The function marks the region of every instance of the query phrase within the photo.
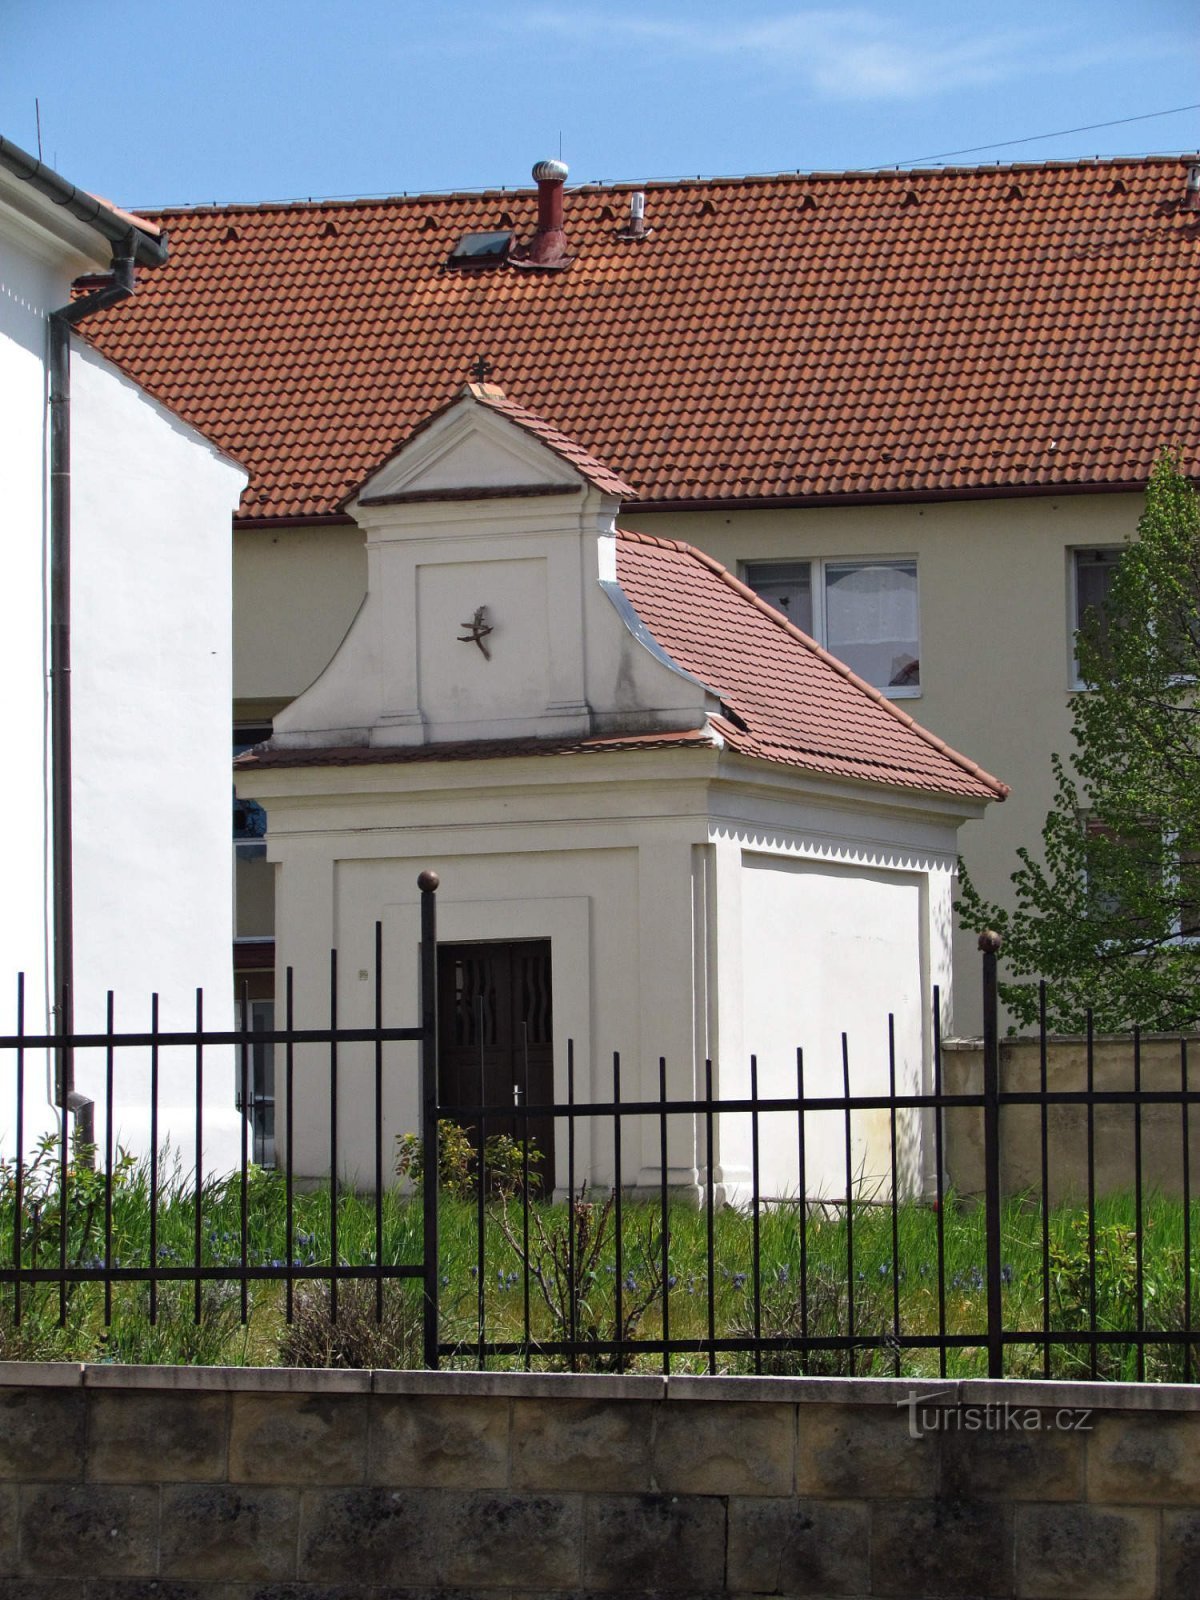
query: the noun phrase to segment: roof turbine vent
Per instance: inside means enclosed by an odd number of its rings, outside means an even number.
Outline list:
[[[1182,203],[1183,209],[1190,211],[1200,211],[1200,157],[1190,162],[1187,168],[1184,197]]]
[[[563,186],[569,170],[563,161],[550,159],[538,162],[531,171],[538,186],[538,216],[536,232],[528,245],[515,249],[510,256],[510,264],[520,269],[554,271],[567,267],[573,258],[567,252],[563,221]]]
[[[633,191],[629,197],[629,213],[626,225],[618,231],[617,238],[626,241],[639,241],[647,238],[654,230],[646,226],[644,218],[645,208],[645,194],[641,191]]]

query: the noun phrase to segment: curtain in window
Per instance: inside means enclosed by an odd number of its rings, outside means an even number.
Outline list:
[[[830,563],[826,570],[826,614],[828,648],[867,681],[880,686],[916,686],[919,681],[918,600],[916,564],[866,564]]]

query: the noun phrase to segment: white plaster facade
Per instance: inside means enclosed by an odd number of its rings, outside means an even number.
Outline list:
[[[615,499],[569,473],[561,458],[466,397],[401,451],[350,507],[366,531],[368,597],[328,670],[278,717],[270,751],[238,773],[238,789],[267,807],[269,856],[277,865],[277,970],[293,969],[299,1026],[325,1023],[330,948],[338,948],[338,1019],[348,1027],[371,1021],[375,983],[374,924],[382,923],[384,1020],[403,1027],[417,1020],[420,870],[439,872],[439,942],[550,939],[552,952],[555,1103],[566,1103],[568,1051],[573,1054],[575,1101],[612,1098],[613,1052],[620,1052],[623,1099],[655,1097],[661,1056],[673,1098],[701,1093],[708,1059],[719,1095],[748,1095],[751,1053],[757,1056],[760,1096],[795,1094],[797,1046],[804,1047],[806,1093],[840,1093],[844,1031],[855,1092],[887,1092],[891,1013],[899,1092],[930,1083],[933,986],[949,1019],[951,900],[959,823],[982,813],[984,801],[818,775],[734,752],[715,734],[708,747],[419,759],[441,742],[710,727],[720,693],[680,670],[631,628],[613,588]],[[373,1054],[368,1048],[339,1052],[339,1166],[347,1182],[369,1186],[374,1166]],[[327,1053],[296,1054],[295,1170],[310,1177],[329,1170]],[[388,1050],[382,1136],[386,1161],[395,1135],[419,1125],[415,1046]],[[847,1192],[841,1116],[809,1114],[807,1191],[811,1195]],[[880,1113],[854,1118],[851,1181],[860,1194],[887,1193],[889,1124]],[[794,1115],[763,1119],[760,1185],[766,1195],[795,1195],[798,1181]],[[749,1117],[729,1114],[718,1127],[714,1180],[735,1197],[751,1183]],[[668,1181],[692,1190],[706,1181],[703,1120],[681,1114],[669,1126]],[[645,1187],[659,1183],[659,1124],[648,1118],[626,1128],[621,1180]],[[575,1169],[598,1183],[613,1179],[610,1124],[579,1122]],[[900,1126],[902,1180],[911,1193],[930,1178],[919,1127]],[[458,635],[479,604],[495,626],[492,661]],[[493,489],[499,481],[519,490],[503,498],[423,498],[438,490]],[[560,1118],[554,1141],[561,1189],[567,1133]]]
[[[245,472],[73,334],[72,339],[72,618],[75,1018],[78,1031],[104,1027],[107,990],[115,990],[118,1027],[148,1028],[151,992],[159,992],[161,1028],[194,1026],[197,987],[204,989],[206,1022],[218,1028],[231,1020],[228,721],[232,663],[230,517],[245,482]],[[3,801],[6,839],[0,947],[0,1032],[16,1030],[16,974],[25,973],[25,1030],[36,1034],[52,1027],[48,593],[48,330],[50,313],[66,304],[75,276],[109,266],[108,240],[4,171],[0,173],[0,420],[8,511],[0,600],[0,676],[4,682],[9,775]],[[148,1065],[145,1051],[121,1056],[115,1082],[114,1135],[136,1151],[148,1144]],[[206,1103],[208,1147],[213,1160],[228,1159],[237,1147],[230,1061],[213,1057]],[[185,1060],[163,1055],[160,1116],[175,1135],[194,1126],[194,1051]],[[28,1138],[55,1120],[47,1062],[29,1056],[25,1121]],[[103,1139],[104,1059],[82,1050],[76,1057],[76,1087],[97,1101],[97,1137]],[[0,1149],[12,1150],[15,1107],[8,1089],[0,1098]]]

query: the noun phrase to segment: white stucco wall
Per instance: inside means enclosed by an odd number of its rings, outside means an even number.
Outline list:
[[[889,1093],[889,1015],[893,1023],[896,1091],[919,1094],[925,1078],[929,995],[923,955],[927,890],[924,874],[743,852],[742,888],[744,1040],[757,1059],[760,1097],[796,1095],[798,1050],[803,1052],[805,1096],[838,1096],[844,1093],[842,1035],[852,1094]],[[805,1129],[805,1186],[810,1197],[835,1198],[851,1194],[866,1200],[887,1198],[891,1192],[890,1125],[887,1112],[872,1109],[851,1115],[849,1175],[845,1149],[846,1117],[840,1112],[807,1113]],[[795,1195],[799,1189],[798,1127],[791,1113],[761,1118],[760,1159],[773,1178],[773,1193]],[[912,1142],[916,1130],[904,1124],[897,1152],[902,1188],[919,1189],[921,1176]]]
[[[151,993],[159,992],[162,1029],[194,1027],[197,988],[203,988],[205,1021],[212,1029],[230,1025],[232,996],[228,709],[232,685],[230,518],[244,484],[245,473],[78,339],[72,360],[72,603],[76,1024],[81,1031],[103,1025],[106,990],[116,991],[118,1027],[148,1028]],[[194,1117],[194,1052],[184,1050],[162,1060],[160,1119],[188,1160]],[[226,1053],[209,1063],[204,1136],[212,1159],[232,1160],[239,1123],[233,1105],[232,1064]],[[116,1092],[116,1133],[129,1146],[143,1148],[148,1135],[148,1052],[123,1059]],[[78,1059],[77,1087],[102,1103],[102,1063]]]
[[[75,337],[72,342],[72,613],[75,872],[76,1017],[79,1028],[104,1026],[106,989],[116,990],[118,1027],[148,1028],[151,990],[161,994],[160,1027],[191,1026],[200,984],[210,1026],[227,1026],[231,1017],[228,724],[231,671],[230,520],[245,474]],[[5,686],[7,780],[2,801],[6,836],[0,945],[0,1031],[16,1029],[16,973],[26,974],[25,1031],[39,1034],[50,1028],[51,913],[48,639],[48,321],[80,271],[106,265],[109,247],[97,238],[94,258],[54,236],[55,223],[18,214],[0,193],[0,433],[4,440],[6,533],[0,600],[0,668]],[[144,1150],[148,1133],[148,1052],[129,1053],[116,1064],[114,1132],[133,1149]],[[194,1051],[185,1063],[162,1059],[160,1122],[176,1141],[193,1126]],[[227,1163],[236,1147],[230,1061],[213,1058],[207,1136],[211,1157]],[[26,1146],[56,1119],[46,1058],[29,1051],[26,1061]],[[78,1054],[76,1085],[98,1101],[97,1132],[104,1136],[102,1061]],[[0,1098],[0,1149],[12,1153],[16,1107],[8,1089]]]
[[[269,769],[241,776],[238,786],[262,800],[272,817],[268,851],[279,865],[279,966],[294,968],[298,1025],[321,1026],[328,1020],[329,948],[338,947],[338,1018],[347,1026],[371,1021],[375,983],[374,927],[384,925],[384,1020],[405,1027],[418,1017],[419,871],[437,867],[440,942],[549,938],[553,948],[555,1100],[566,1101],[568,1040],[573,1042],[576,1098],[611,1098],[613,1053],[621,1054],[622,1099],[656,1098],[659,1056],[666,1057],[669,1094],[685,1098],[702,1091],[705,1058],[713,1059],[717,1091],[729,1097],[749,1094],[749,1053],[760,1054],[762,1093],[794,1093],[795,1046],[807,1046],[809,1094],[819,1092],[840,1069],[840,1029],[850,1030],[855,1090],[886,1088],[887,1012],[896,1015],[898,1085],[912,1089],[929,1079],[930,989],[949,978],[948,908],[956,821],[951,809],[830,784],[701,751],[398,766]],[[344,1181],[370,1186],[374,1167],[374,1080],[371,1048],[339,1051],[339,1168]],[[295,1170],[313,1177],[329,1171],[329,1052],[296,1053]],[[386,1050],[383,1143],[386,1174],[396,1134],[419,1127],[415,1046]],[[718,1131],[714,1181],[733,1199],[746,1194],[751,1176],[748,1118],[730,1116]],[[763,1121],[763,1192],[796,1194],[795,1117]],[[840,1120],[835,1136],[816,1113],[809,1121],[810,1193],[845,1193]],[[680,1115],[669,1126],[668,1182],[695,1189],[705,1181],[702,1124]],[[658,1121],[626,1123],[621,1176],[627,1184],[655,1187],[660,1173]],[[611,1124],[601,1119],[576,1128],[577,1171],[603,1183],[613,1176]],[[886,1120],[855,1118],[855,1175],[878,1173],[888,1147]],[[905,1182],[913,1189],[928,1177],[916,1128],[900,1129]],[[566,1179],[566,1124],[556,1130],[557,1181]]]
[[[48,1020],[46,887],[47,879],[47,799],[41,782],[48,732],[45,670],[47,653],[43,599],[46,556],[47,316],[68,298],[70,267],[6,220],[0,208],[0,437],[3,441],[5,520],[3,580],[0,584],[0,677],[4,684],[6,768],[9,775],[0,798],[6,843],[0,889],[5,914],[0,919],[0,1026],[7,1032],[15,1023],[15,974],[26,974],[26,1026],[32,1031],[43,1028]]]

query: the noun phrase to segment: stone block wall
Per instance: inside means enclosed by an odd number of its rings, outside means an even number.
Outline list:
[[[1200,1389],[1164,1386],[763,1378],[686,1378],[42,1366],[0,1365],[0,1600],[582,1600],[784,1597],[1010,1597],[1025,1600],[1191,1600],[1200,1593]]]

